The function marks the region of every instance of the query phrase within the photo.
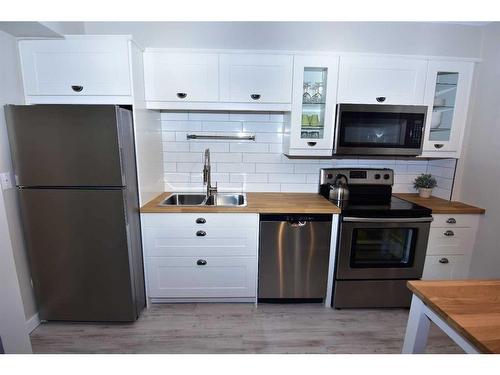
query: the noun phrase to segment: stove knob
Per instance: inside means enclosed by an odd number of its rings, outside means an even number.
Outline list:
[[[379,174],[375,174],[374,176],[375,180],[379,180],[381,177],[381,175]]]
[[[390,179],[390,175],[388,174],[384,174],[384,179],[386,180]]]
[[[328,179],[332,179],[333,178],[333,174],[328,174],[327,177]]]

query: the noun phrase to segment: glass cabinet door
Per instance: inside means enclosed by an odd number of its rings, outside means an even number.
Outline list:
[[[473,63],[467,62],[431,61],[429,65],[426,88],[425,103],[429,108],[426,123],[426,137],[422,156],[437,156],[436,152],[449,157],[459,157],[465,126],[472,79]]]
[[[338,56],[294,56],[294,74],[292,98],[292,109],[291,113],[289,145],[284,147],[285,154],[292,156],[331,156],[333,151],[333,143],[335,108],[336,104],[337,83],[339,60]]]
[[[303,90],[302,101],[301,128],[300,137],[303,139],[324,139],[325,116],[325,112],[327,85],[328,68],[305,67],[303,71]]]

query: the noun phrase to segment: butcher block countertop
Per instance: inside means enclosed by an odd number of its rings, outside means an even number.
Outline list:
[[[455,281],[409,281],[407,286],[410,290],[460,334],[467,339],[482,352],[500,354],[500,280],[457,280]]]
[[[450,201],[443,199],[435,197],[425,198],[421,198],[418,194],[404,193],[394,193],[393,195],[403,199],[422,206],[431,209],[434,214],[485,214],[485,209],[469,205],[456,201]]]
[[[241,207],[191,206],[158,206],[158,204],[169,196],[172,192],[165,192],[144,205],[140,210],[141,213],[196,213],[200,212],[213,213],[274,213],[278,214],[282,213],[325,214],[340,214],[341,209],[322,196],[316,193],[277,193],[251,192],[247,193],[247,207]]]

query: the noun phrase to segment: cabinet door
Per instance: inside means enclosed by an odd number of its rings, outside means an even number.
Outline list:
[[[338,57],[323,57],[295,56],[294,61],[294,76],[290,133],[290,149],[286,154],[293,155],[318,155],[331,156],[333,150],[334,124],[337,86],[338,64]]]
[[[461,255],[434,255],[430,256],[426,256],[422,280],[445,280],[462,279],[466,277],[466,263],[465,261],[466,257]]]
[[[19,45],[26,96],[112,96],[131,95],[130,78],[130,69],[128,47],[128,40],[124,38],[94,37],[90,38],[70,38],[62,40],[21,40]]]
[[[191,102],[218,101],[219,97],[218,54],[175,53],[153,52],[145,52],[144,59],[146,100],[153,101],[184,101]]]
[[[425,140],[423,150],[423,156],[450,157],[459,157],[464,133],[472,79],[473,63],[462,62],[430,61],[429,65],[425,96],[425,103],[429,108],[427,119]]]
[[[242,54],[220,54],[220,89],[221,101],[226,102],[278,103],[290,103],[292,90],[292,72],[293,58],[289,55]]]
[[[427,61],[412,59],[377,57],[341,57],[340,62],[338,99],[339,103],[388,104],[412,104],[417,105],[423,103]]]

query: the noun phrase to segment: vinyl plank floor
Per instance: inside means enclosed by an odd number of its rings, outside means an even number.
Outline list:
[[[401,353],[408,314],[407,309],[347,309],[343,310],[327,309],[318,304],[259,304],[257,308],[252,304],[156,304],[144,311],[136,323],[73,323],[49,322],[41,325],[30,335],[34,353],[333,353]],[[427,349],[427,353],[464,353],[439,328],[432,326]]]

